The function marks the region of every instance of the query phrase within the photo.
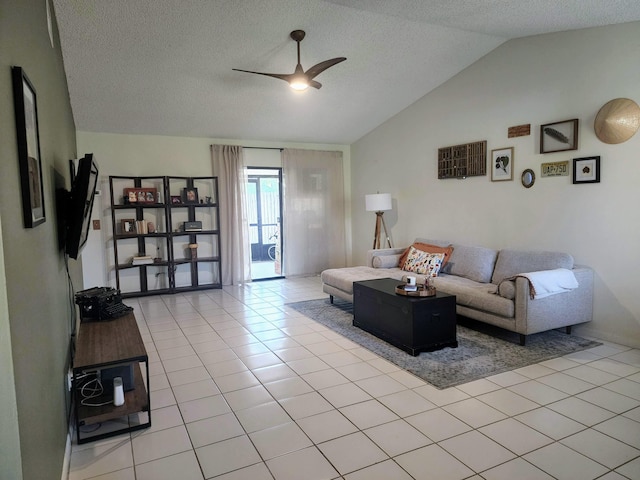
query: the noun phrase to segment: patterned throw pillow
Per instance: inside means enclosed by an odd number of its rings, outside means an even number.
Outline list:
[[[408,271],[433,277],[437,276],[440,270],[444,257],[444,253],[429,253],[416,249],[412,246],[407,257],[402,269]]]
[[[410,251],[411,246],[415,248],[415,249],[430,253],[444,253],[444,259],[442,263],[442,268],[446,265],[453,251],[453,246],[441,247],[436,245],[420,242],[414,242],[412,245],[406,248],[399,260],[398,265],[401,269],[402,268]]]

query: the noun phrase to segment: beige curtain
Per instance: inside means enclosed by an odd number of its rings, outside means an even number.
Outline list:
[[[213,174],[218,177],[219,195],[222,281],[222,285],[236,285],[249,282],[251,278],[250,265],[250,251],[248,227],[246,212],[246,186],[243,149],[241,146],[211,145],[212,156]]]
[[[283,244],[284,271],[287,276],[318,274],[328,268],[345,267],[346,260],[344,202],[344,188],[342,152],[318,151],[295,149],[284,149],[282,153],[283,171],[283,195],[284,201],[283,224],[284,229]]]

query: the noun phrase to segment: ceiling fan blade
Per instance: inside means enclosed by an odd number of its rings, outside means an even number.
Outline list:
[[[308,85],[314,88],[319,89],[322,87],[322,84],[314,80],[310,80]]]
[[[346,60],[346,57],[338,57],[321,62],[311,67],[305,72],[307,76],[310,80],[321,73],[325,70],[337,64]]]
[[[235,68],[231,70],[242,72],[267,76],[283,80],[289,82],[292,76],[291,74],[284,74],[266,73],[262,72],[250,71],[239,69],[235,69]]]

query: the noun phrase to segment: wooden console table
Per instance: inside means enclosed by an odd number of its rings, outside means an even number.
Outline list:
[[[76,350],[73,365],[73,377],[74,411],[78,444],[150,427],[151,421],[148,357],[133,312],[122,317],[111,320],[94,322],[84,322],[80,324],[76,342]],[[104,385],[104,394],[91,399],[92,404],[106,404],[101,406],[83,406],[81,390],[83,384],[84,374],[103,370],[108,368],[132,365],[133,377],[133,389],[125,392],[125,404],[117,407],[113,405],[113,390],[111,385]],[[122,428],[81,438],[81,427],[118,419],[124,417]],[[147,412],[148,422],[132,421],[129,416],[141,412]],[[146,379],[142,377],[141,363],[145,363]]]

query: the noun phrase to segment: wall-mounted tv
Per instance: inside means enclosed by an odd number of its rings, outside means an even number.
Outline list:
[[[65,232],[64,251],[70,257],[76,259],[87,241],[91,220],[91,216],[98,179],[99,169],[93,154],[88,154],[79,159],[75,176],[72,180],[71,190],[68,196],[67,203],[64,215]]]

